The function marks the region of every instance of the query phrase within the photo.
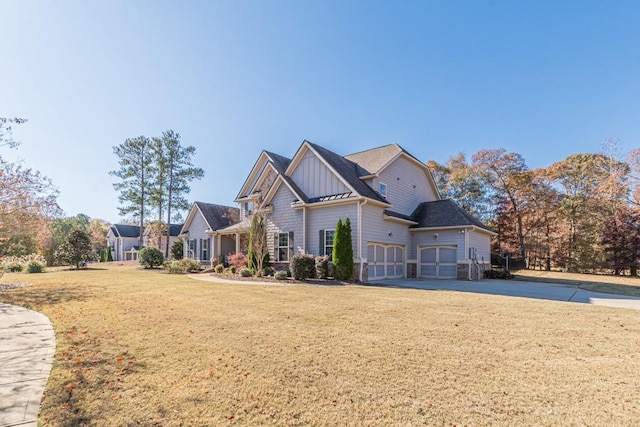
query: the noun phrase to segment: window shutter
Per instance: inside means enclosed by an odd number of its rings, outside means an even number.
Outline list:
[[[323,255],[325,255],[325,230],[319,230],[319,249],[318,254],[322,256]]]
[[[290,231],[288,234],[288,238],[289,256],[289,262],[294,254],[294,232]]]
[[[280,261],[279,256],[279,248],[278,250],[279,244],[279,233],[275,232],[277,233],[274,233],[274,246],[273,244],[274,252],[274,257],[275,261]]]

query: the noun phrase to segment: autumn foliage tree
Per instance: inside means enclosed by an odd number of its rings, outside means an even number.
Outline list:
[[[96,254],[93,250],[90,233],[81,227],[76,227],[66,236],[65,240],[57,250],[56,257],[68,264],[74,265],[78,269],[87,261],[92,261],[96,260]]]

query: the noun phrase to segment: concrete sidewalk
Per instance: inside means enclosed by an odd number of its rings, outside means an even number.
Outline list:
[[[51,369],[55,351],[55,336],[53,327],[49,319],[43,314],[21,307],[0,303],[0,427],[18,426],[23,427],[30,426],[36,426],[41,401],[45,386]]]

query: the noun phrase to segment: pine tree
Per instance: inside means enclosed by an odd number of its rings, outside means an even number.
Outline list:
[[[119,170],[108,172],[113,176],[121,179],[121,181],[113,184],[114,189],[120,192],[118,199],[121,205],[118,209],[121,216],[132,214],[139,221],[140,227],[139,246],[143,247],[143,240],[146,208],[149,203],[149,197],[156,172],[154,165],[153,147],[151,141],[145,135],[126,140],[123,144],[113,147],[114,154],[118,157]]]

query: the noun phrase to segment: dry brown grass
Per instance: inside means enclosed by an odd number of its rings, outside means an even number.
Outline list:
[[[640,319],[637,311],[577,304],[462,293],[359,287],[229,285],[196,281],[189,278],[136,270],[130,267],[113,267],[103,271],[66,271],[35,275],[5,276],[4,280],[31,281],[33,286],[0,293],[0,301],[27,306],[47,314],[54,322],[58,343],[54,366],[45,392],[40,419],[44,426],[111,425],[175,426],[182,425],[345,425],[635,425],[640,417]]]
[[[516,279],[531,281],[550,282],[559,283],[578,286],[579,288],[592,291],[631,296],[640,296],[640,277],[606,275],[602,274],[590,274],[568,273],[553,271],[525,270],[520,270],[515,273]]]

